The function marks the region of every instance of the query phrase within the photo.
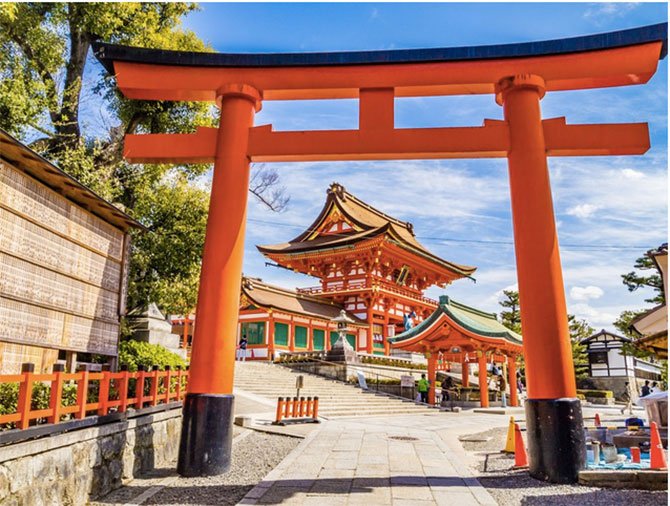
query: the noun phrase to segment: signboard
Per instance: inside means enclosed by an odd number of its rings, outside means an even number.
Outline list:
[[[401,379],[401,387],[412,387],[415,385],[415,381],[413,376],[409,375],[402,375],[400,379]]]

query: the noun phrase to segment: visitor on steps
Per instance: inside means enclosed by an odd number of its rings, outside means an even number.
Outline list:
[[[641,393],[640,397],[644,397],[649,395],[651,392],[650,384],[649,380],[645,380],[645,382],[643,386],[641,388]]]
[[[420,380],[418,381],[418,385],[417,389],[420,395],[421,402],[428,403],[428,393],[430,386],[430,382],[426,379],[426,375],[427,374],[423,373]]]
[[[625,382],[625,391],[623,395],[623,400],[627,403],[621,410],[621,414],[625,414],[624,413],[627,409],[630,415],[634,414],[632,408],[633,397],[630,384],[629,382]]]
[[[247,360],[246,359],[246,354],[248,341],[245,334],[244,334],[240,340],[238,347],[238,360],[243,361]]]

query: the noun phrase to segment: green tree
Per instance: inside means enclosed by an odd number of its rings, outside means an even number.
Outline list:
[[[519,296],[518,291],[512,290],[503,290],[503,295],[506,297],[501,301],[499,303],[505,310],[500,313],[501,321],[506,327],[515,332],[521,334],[521,320],[519,302]]]
[[[593,334],[594,330],[586,320],[577,319],[574,315],[568,315],[568,319],[575,375],[577,379],[581,379],[587,375],[588,356],[586,352],[586,346],[579,343],[581,340]],[[503,290],[505,298],[498,303],[507,310],[501,313],[501,320],[504,325],[517,333],[521,333],[521,320],[519,304],[519,295],[517,291],[513,290]]]
[[[570,335],[575,376],[577,380],[588,377],[588,355],[586,351],[586,345],[579,343],[584,339],[590,336],[594,333],[594,328],[590,326],[586,320],[576,318],[574,315],[568,315],[568,322]]]
[[[631,293],[641,288],[652,288],[656,294],[652,297],[644,301],[653,304],[661,304],[665,302],[665,299],[662,279],[653,260],[649,255],[649,250],[647,254],[636,259],[634,266],[634,270],[628,273],[621,275],[623,283]],[[651,274],[645,274],[644,271],[651,271]]]
[[[166,312],[177,312],[195,303],[206,218],[207,195],[195,183],[209,167],[205,164],[174,168],[166,165],[131,165],[122,160],[122,143],[124,135],[133,133],[190,132],[197,126],[217,123],[217,109],[206,103],[171,102],[127,100],[118,92],[113,79],[91,65],[91,43],[100,41],[154,48],[199,51],[210,50],[193,32],[182,29],[181,20],[198,7],[192,3],[124,3],[110,2],[88,3],[0,3],[0,126],[25,142],[102,196],[130,214],[158,236],[134,232],[128,304],[132,307],[152,299]],[[280,211],[289,201],[275,171],[262,167],[254,169],[250,191],[271,209]],[[104,118],[98,123],[91,110]]]

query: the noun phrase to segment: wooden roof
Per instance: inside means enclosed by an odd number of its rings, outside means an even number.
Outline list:
[[[312,225],[297,237],[286,243],[273,245],[257,246],[258,250],[265,255],[280,254],[298,254],[342,247],[375,237],[383,236],[400,247],[426,259],[462,277],[472,275],[476,269],[475,267],[448,262],[435,255],[417,241],[411,223],[401,221],[382,212],[354,196],[338,183],[332,183],[327,192],[327,197],[325,205]],[[334,216],[339,217],[351,228],[337,233],[330,233],[324,228]]]
[[[392,346],[399,349],[422,352],[426,349],[435,349],[435,351],[447,351],[455,346],[459,347],[469,343],[473,349],[498,350],[517,354],[522,352],[522,336],[509,329],[497,320],[494,313],[488,313],[457,302],[446,296],[441,296],[437,309],[427,318],[414,327],[390,339]]]
[[[293,314],[329,320],[338,316],[343,307],[339,304],[299,293],[295,291],[267,284],[256,278],[244,277],[242,281],[242,305],[246,306],[246,302],[260,308],[278,310]],[[369,324],[347,312],[347,316],[353,320],[355,325],[367,326]]]
[[[131,227],[144,228],[141,224],[82,184],[55,165],[17,140],[4,130],[0,128],[0,158],[53,190],[59,194],[119,229],[126,231]]]

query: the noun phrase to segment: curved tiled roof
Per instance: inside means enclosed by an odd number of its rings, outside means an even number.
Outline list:
[[[402,248],[425,258],[461,276],[471,276],[477,268],[446,261],[432,253],[417,240],[411,223],[401,221],[382,212],[359,199],[350,193],[341,185],[334,182],[328,189],[326,202],[318,217],[303,233],[286,243],[273,245],[257,246],[258,250],[264,254],[295,254],[342,247],[375,237],[384,236],[390,241]],[[346,233],[323,235],[312,238],[315,232],[319,229],[335,207],[347,221],[359,228]]]
[[[321,299],[298,293],[295,291],[267,284],[256,278],[245,277],[242,281],[242,293],[253,305],[266,309],[275,309],[290,313],[329,320],[338,316],[343,308],[341,305]],[[368,324],[347,312],[348,317],[354,321],[356,325],[366,325]]]
[[[522,336],[510,330],[497,320],[494,313],[488,313],[455,301],[446,296],[441,296],[438,307],[430,316],[412,328],[392,338],[390,342],[394,344],[401,343],[417,337],[434,324],[440,317],[445,316],[459,326],[476,335],[488,338],[503,339],[513,345],[522,346]]]

